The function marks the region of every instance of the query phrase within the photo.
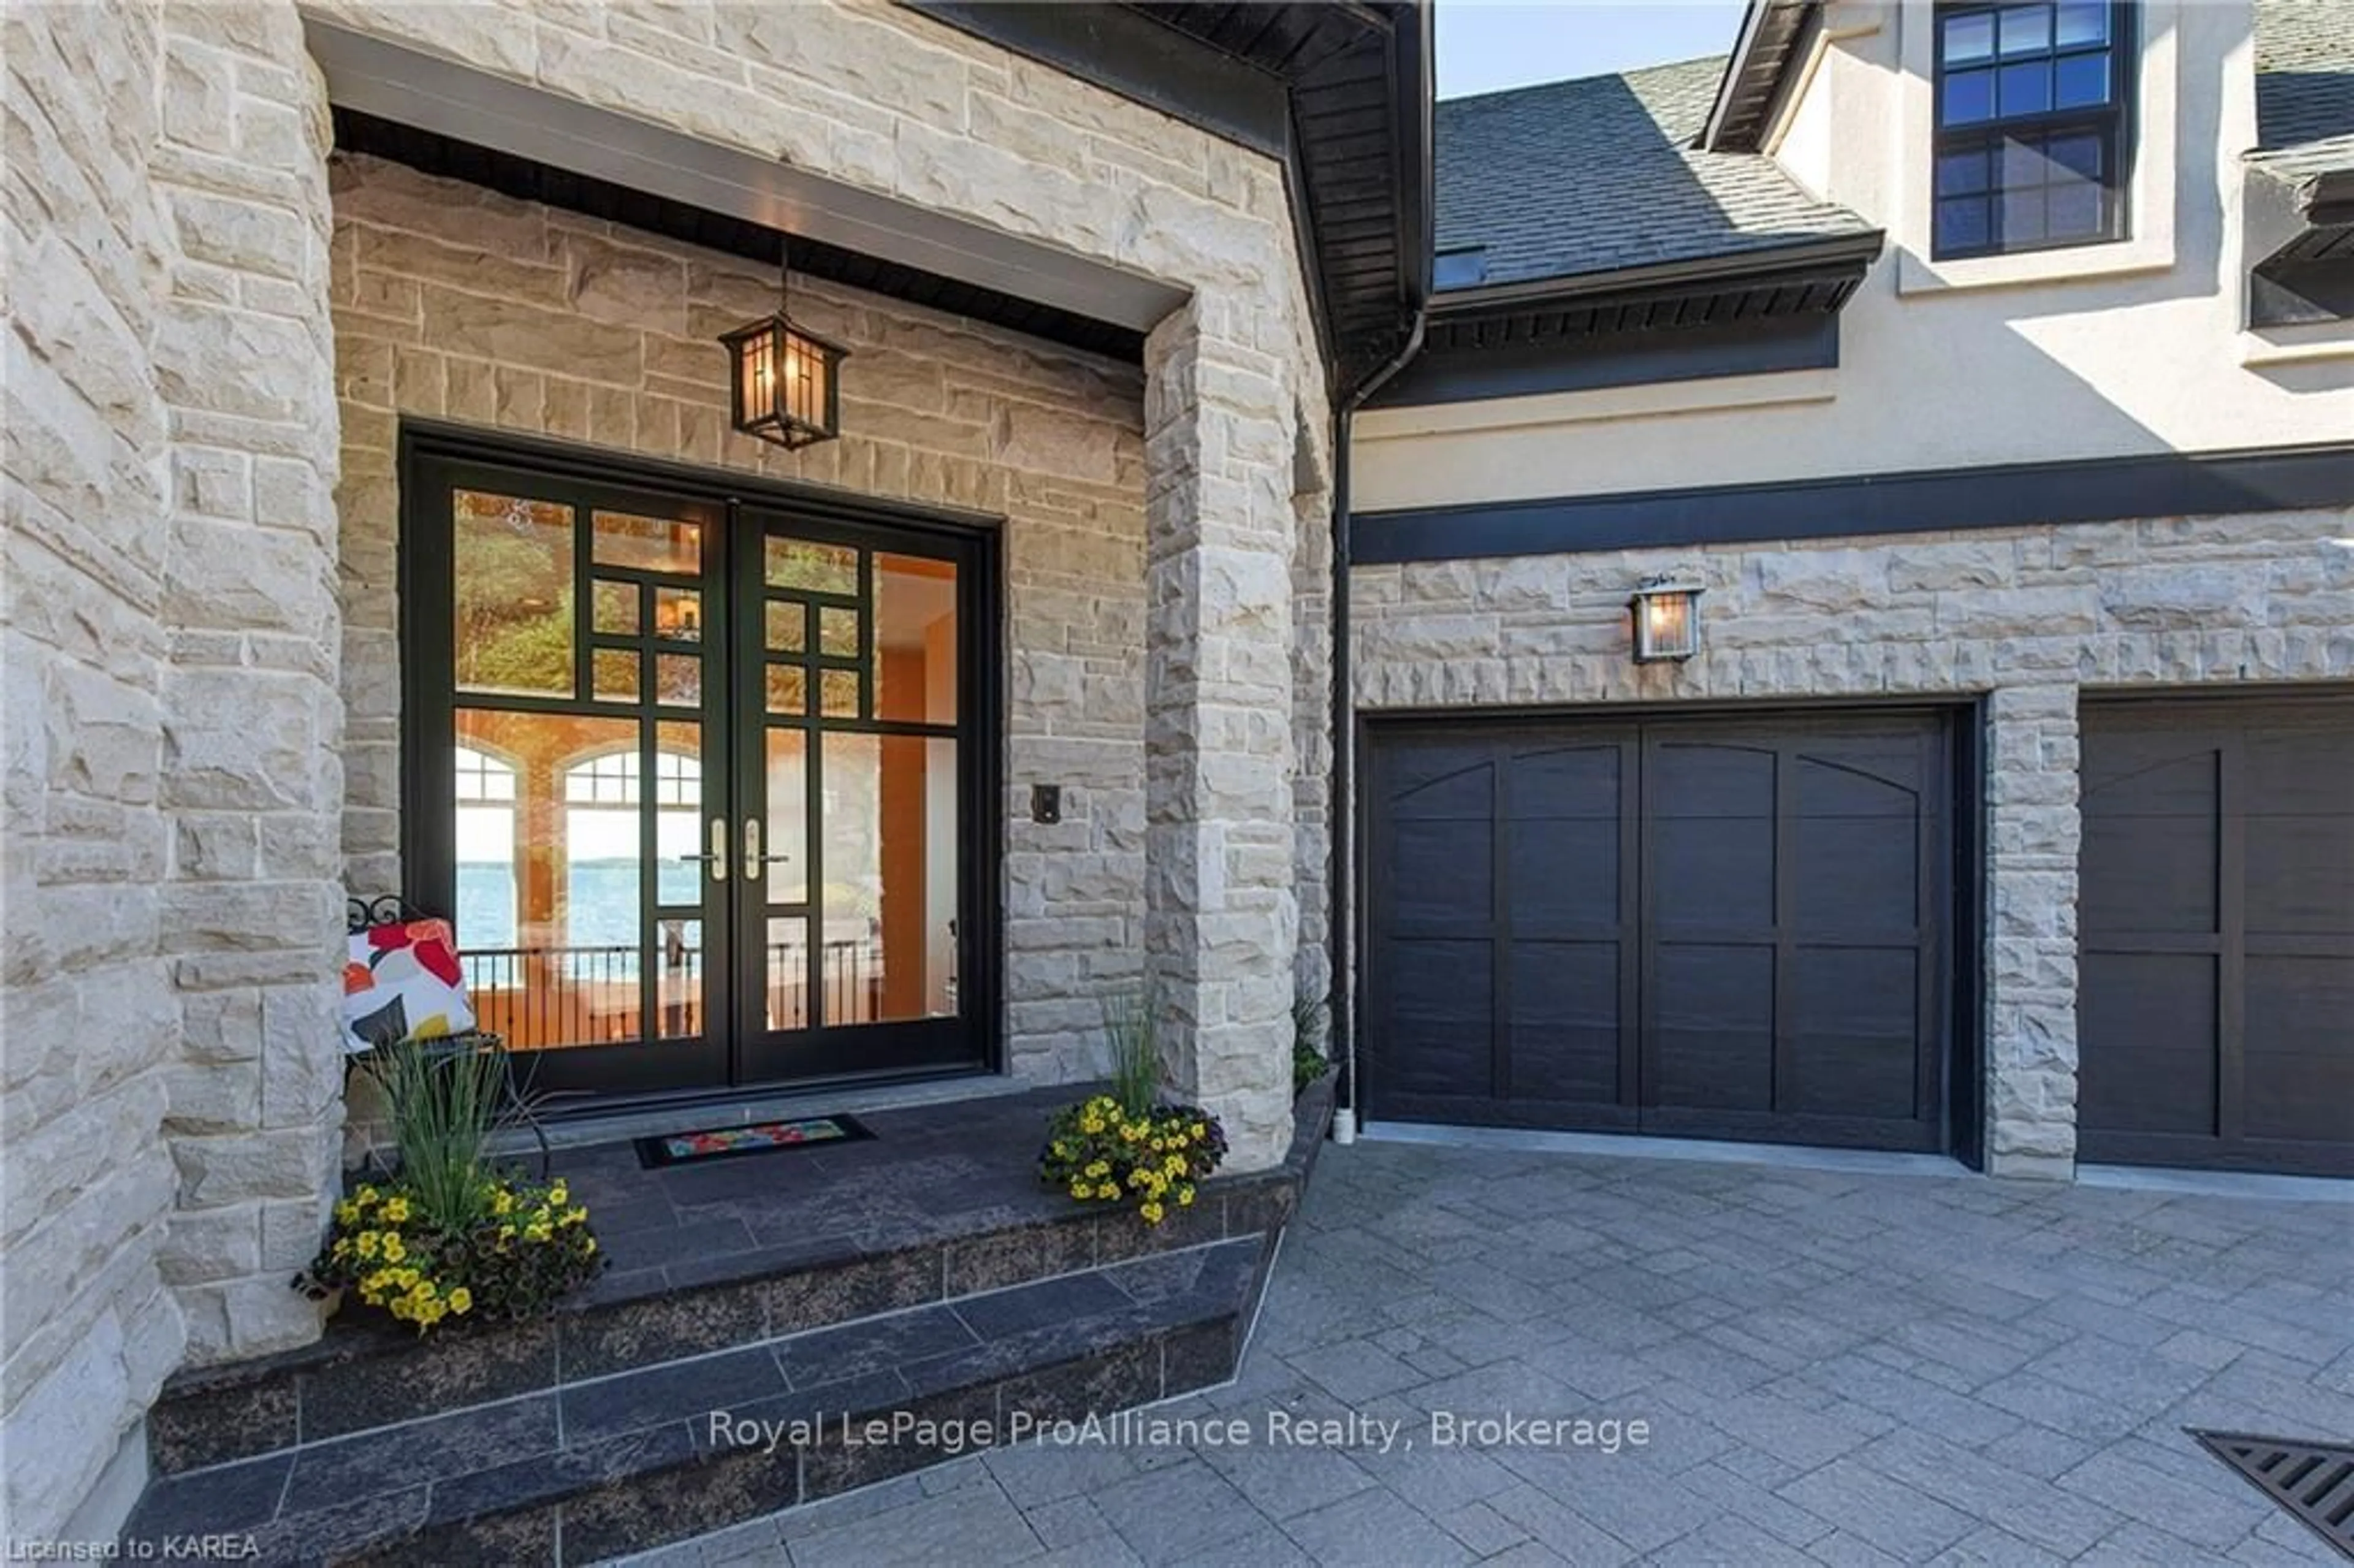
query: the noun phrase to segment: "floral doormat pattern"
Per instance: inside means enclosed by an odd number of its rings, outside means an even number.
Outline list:
[[[774,1121],[642,1138],[634,1141],[642,1166],[648,1169],[870,1139],[875,1136],[862,1123],[847,1114]]]

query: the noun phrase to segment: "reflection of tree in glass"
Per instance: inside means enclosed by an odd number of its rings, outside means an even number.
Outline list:
[[[459,492],[453,558],[457,682],[462,688],[564,695],[573,692],[575,665],[571,523],[569,509],[552,503]]]

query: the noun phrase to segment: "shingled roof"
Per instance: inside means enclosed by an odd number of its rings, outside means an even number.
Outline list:
[[[2345,0],[2260,0],[2255,8],[2258,130],[2258,150],[2250,154],[2250,163],[2292,183],[2354,167],[2354,11]]]
[[[1726,61],[1714,58],[1442,101],[1435,110],[1437,240],[1439,251],[1481,249],[1481,286],[1578,277],[1654,264],[1745,253],[1872,230],[1859,216],[1809,196],[1763,154],[1698,151],[1692,144],[1708,114]]]

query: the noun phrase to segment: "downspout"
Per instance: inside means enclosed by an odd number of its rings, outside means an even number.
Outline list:
[[[1330,625],[1332,641],[1332,758],[1331,789],[1331,859],[1328,938],[1332,949],[1331,998],[1328,1004],[1332,1054],[1341,1066],[1332,1125],[1332,1139],[1342,1145],[1354,1143],[1359,1126],[1353,995],[1356,913],[1352,905],[1354,839],[1353,758],[1355,736],[1351,652],[1351,443],[1354,413],[1417,354],[1425,338],[1427,300],[1417,302],[1403,347],[1351,394],[1336,415]]]
[[[1409,207],[1401,225],[1408,249],[1400,280],[1405,333],[1397,350],[1345,393],[1334,413],[1331,608],[1331,727],[1332,752],[1330,794],[1331,851],[1328,938],[1331,948],[1329,1052],[1341,1069],[1331,1132],[1336,1142],[1353,1143],[1360,1125],[1353,980],[1355,976],[1354,842],[1354,705],[1352,688],[1350,571],[1352,556],[1351,445],[1354,413],[1420,352],[1430,300],[1435,228],[1433,195],[1434,118],[1430,68],[1436,48],[1432,6],[1423,3],[1384,6],[1393,23],[1391,79],[1405,86],[1413,107],[1395,145]]]

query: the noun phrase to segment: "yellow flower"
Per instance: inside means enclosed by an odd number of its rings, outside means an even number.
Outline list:
[[[1192,1185],[1186,1184],[1180,1187],[1177,1193],[1177,1201],[1181,1206],[1190,1206],[1194,1200],[1195,1191]]]
[[[1157,1202],[1148,1202],[1140,1205],[1140,1213],[1148,1224],[1158,1224],[1163,1217],[1164,1212],[1162,1205]]]
[[[355,1202],[362,1208],[376,1202],[379,1196],[374,1186],[363,1184],[355,1195]]]
[[[584,1255],[592,1255],[597,1252],[599,1245],[597,1239],[592,1236],[587,1239],[584,1251]]]
[[[1208,1134],[1206,1125],[1200,1122],[1196,1122],[1192,1125],[1190,1130],[1192,1137],[1198,1141],[1206,1140]]]
[[[405,1256],[405,1246],[399,1234],[387,1232],[382,1234],[381,1249],[383,1256],[388,1261],[398,1263]]]
[[[510,1213],[514,1205],[514,1200],[512,1193],[502,1187],[494,1192],[492,1198],[492,1207],[493,1214],[503,1216]]]
[[[1089,1115],[1081,1119],[1081,1131],[1086,1134],[1093,1135],[1101,1133],[1104,1129],[1104,1123],[1099,1117]]]
[[[1116,1199],[1119,1195],[1119,1189],[1113,1184],[1108,1181],[1100,1184],[1097,1190],[1097,1197],[1104,1199]]]
[[[549,1225],[544,1221],[535,1221],[527,1226],[525,1233],[526,1240],[535,1243],[545,1243],[550,1239],[552,1234]]]
[[[394,1223],[405,1222],[408,1219],[410,1212],[408,1202],[405,1196],[394,1196],[383,1205],[382,1219]]]
[[[356,1222],[359,1214],[358,1205],[348,1200],[337,1202],[334,1209],[334,1217],[338,1224],[348,1225]]]
[[[548,1190],[547,1202],[550,1205],[562,1206],[568,1204],[569,1201],[568,1188],[565,1181],[559,1180]]]
[[[379,1233],[372,1230],[361,1232],[356,1238],[356,1245],[359,1255],[364,1258],[374,1258],[378,1255],[380,1246],[383,1239]]]
[[[1084,1200],[1089,1196],[1091,1190],[1084,1181],[1074,1181],[1070,1187],[1071,1195],[1076,1199]]]
[[[588,1216],[588,1212],[585,1206],[575,1206],[565,1213],[563,1223],[568,1225],[578,1225],[585,1223]]]

